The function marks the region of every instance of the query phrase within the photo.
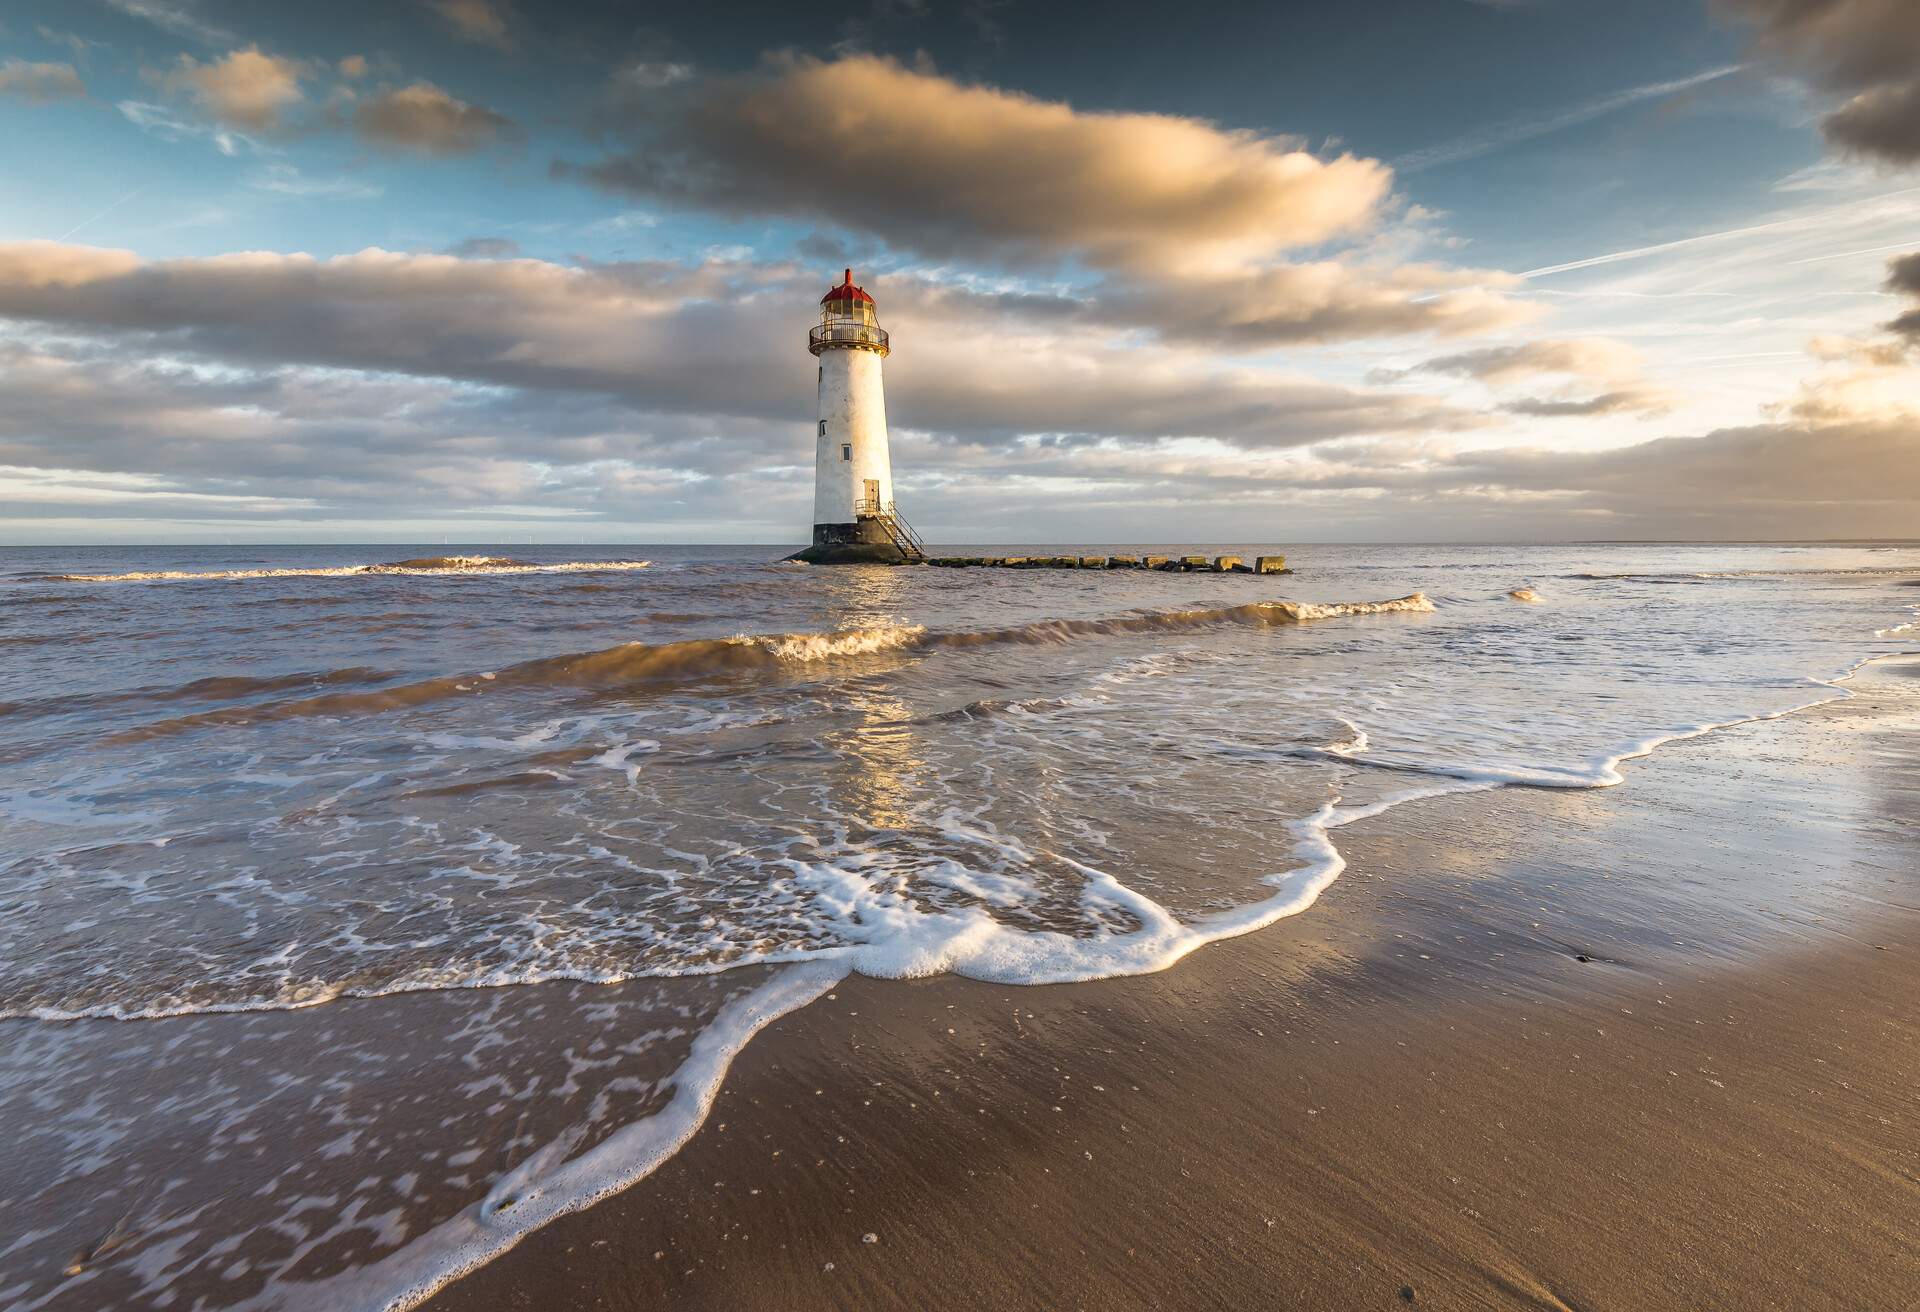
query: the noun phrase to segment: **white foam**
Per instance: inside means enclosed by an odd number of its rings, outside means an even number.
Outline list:
[[[322,1312],[398,1312],[418,1305],[457,1279],[500,1256],[543,1225],[627,1189],[666,1162],[703,1124],[734,1056],[766,1025],[820,997],[845,977],[844,967],[824,962],[786,968],[751,993],[728,1003],[696,1038],[675,1076],[672,1100],[653,1115],[629,1123],[584,1153],[567,1159],[564,1142],[549,1145],[500,1178],[485,1197],[383,1259],[318,1281],[277,1283],[237,1307],[249,1309],[292,1308]]]
[[[1280,610],[1295,619],[1303,621],[1389,613],[1433,613],[1436,609],[1434,603],[1423,593],[1415,593],[1406,597],[1376,602],[1309,603],[1283,602],[1265,603],[1268,608]]]
[[[776,637],[751,637],[743,635],[730,640],[736,644],[757,646],[784,661],[806,663],[843,656],[865,654],[898,649],[912,645],[927,631],[923,625],[900,624],[815,634],[799,634]]]
[[[63,575],[60,581],[107,583],[132,582],[240,580],[307,577],[317,578],[368,575],[397,575],[415,577],[474,576],[623,571],[649,568],[652,561],[583,561],[535,564],[488,557],[446,557],[447,564],[425,567],[370,563],[328,567],[295,567],[216,571],[139,571],[117,574]]]

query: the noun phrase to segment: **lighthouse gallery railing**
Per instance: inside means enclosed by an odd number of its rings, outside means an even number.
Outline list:
[[[810,349],[817,355],[820,350],[838,347],[856,348],[863,347],[876,349],[884,355],[890,351],[889,334],[882,328],[865,324],[850,322],[815,325],[809,332]]]

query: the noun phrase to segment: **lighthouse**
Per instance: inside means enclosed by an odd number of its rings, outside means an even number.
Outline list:
[[[817,414],[815,440],[815,486],[812,545],[790,558],[820,564],[858,563],[887,564],[914,563],[925,559],[919,540],[898,513],[894,503],[881,363],[890,353],[889,334],[879,326],[874,298],[855,284],[848,268],[841,282],[822,297],[820,321],[809,331],[808,351],[817,359]]]

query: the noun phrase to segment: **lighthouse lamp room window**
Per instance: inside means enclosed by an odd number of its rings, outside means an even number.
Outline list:
[[[814,505],[812,545],[788,558],[815,564],[907,564],[926,559],[919,540],[899,514],[894,503],[881,364],[891,350],[888,332],[879,326],[875,299],[854,282],[849,268],[840,283],[822,297],[820,321],[809,332],[809,350],[819,360]]]

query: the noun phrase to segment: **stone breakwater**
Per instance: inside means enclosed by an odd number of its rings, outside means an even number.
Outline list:
[[[1240,556],[1227,555],[1208,557],[1203,555],[1169,556],[1150,555],[1142,556],[1096,556],[933,557],[924,562],[933,567],[962,568],[1149,570],[1170,572],[1247,573],[1265,575],[1293,573],[1286,567],[1284,555],[1256,556],[1250,565]]]

